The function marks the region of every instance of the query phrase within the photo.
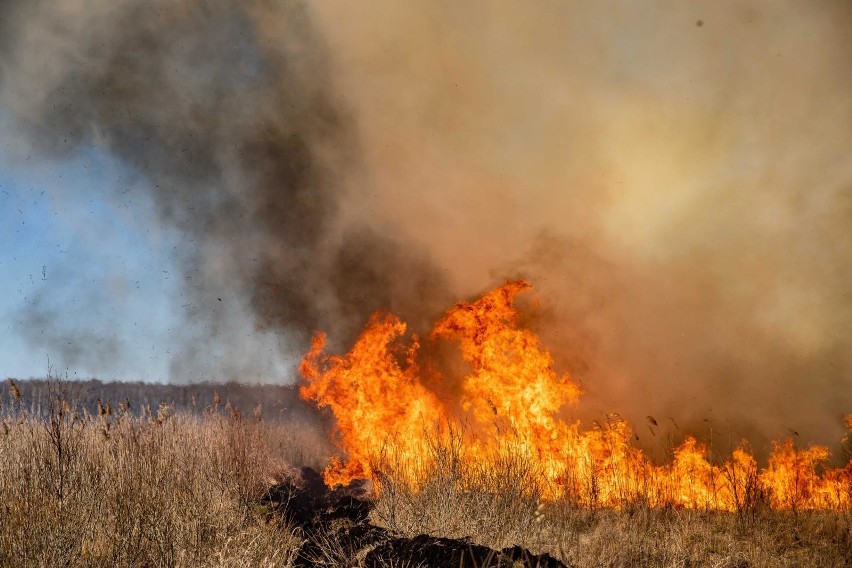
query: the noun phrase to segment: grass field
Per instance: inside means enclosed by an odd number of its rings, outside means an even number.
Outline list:
[[[321,428],[304,420],[266,421],[260,412],[240,414],[217,403],[200,412],[175,411],[168,406],[132,413],[122,405],[106,405],[90,414],[59,398],[50,402],[48,412],[37,417],[18,407],[12,390],[0,426],[0,565],[5,566],[289,566],[301,536],[257,503],[266,488],[290,468],[303,465],[322,467],[332,451]],[[758,503],[739,514],[675,509],[651,509],[638,502],[619,510],[579,508],[568,503],[540,503],[520,461],[508,459],[498,467],[466,470],[436,447],[427,481],[415,492],[391,463],[384,464],[382,490],[373,521],[406,535],[469,536],[476,542],[495,547],[518,544],[537,552],[549,552],[571,566],[832,566],[852,566],[852,512],[777,512]]]

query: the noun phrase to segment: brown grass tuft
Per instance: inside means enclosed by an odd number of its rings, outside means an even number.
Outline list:
[[[110,413],[108,403],[94,418],[63,401],[53,402],[49,416],[41,418],[22,413],[2,419],[0,451],[0,566],[195,566],[290,566],[298,541],[284,525],[256,504],[268,481],[295,459],[320,465],[322,440],[296,424],[249,422],[237,419],[234,415],[172,413],[167,405],[159,408],[155,416]]]

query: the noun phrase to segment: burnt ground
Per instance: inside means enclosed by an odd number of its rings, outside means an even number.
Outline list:
[[[565,564],[547,554],[536,555],[518,546],[497,550],[473,543],[467,539],[449,539],[422,534],[412,537],[406,537],[370,523],[369,514],[374,505],[365,488],[364,482],[354,482],[345,487],[327,488],[318,472],[310,468],[303,468],[283,482],[269,488],[262,499],[262,503],[281,516],[304,538],[294,565],[306,567],[329,565],[339,565],[373,567],[398,566],[440,568],[567,568]]]

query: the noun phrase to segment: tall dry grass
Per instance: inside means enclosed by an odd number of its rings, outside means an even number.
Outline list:
[[[381,476],[381,496],[373,514],[376,522],[408,536],[424,533],[450,537],[469,537],[474,541],[497,549],[518,544],[538,553],[549,552],[570,566],[583,567],[659,566],[672,567],[704,566],[737,568],[754,567],[852,567],[852,511],[778,511],[770,508],[767,496],[756,490],[742,497],[739,510],[731,513],[708,510],[692,510],[674,507],[651,508],[641,494],[623,502],[621,509],[581,507],[567,499],[557,502],[541,501],[542,489],[534,480],[543,478],[534,472],[529,460],[508,448],[486,465],[466,457],[459,439],[452,436],[444,440],[433,439],[416,463],[396,461],[392,446],[376,459],[374,466]]]
[[[48,417],[34,417],[13,408],[17,395],[12,387],[5,417],[0,424],[0,566],[288,566],[299,540],[285,526],[265,514],[256,503],[273,475],[292,462],[317,462],[324,443],[319,432],[296,424],[266,423],[259,417],[241,418],[236,411],[213,408],[201,415],[175,414],[167,406],[133,415],[124,407],[101,404],[97,415],[85,414],[60,397],[52,399]]]
[[[218,402],[201,413],[174,412],[167,406],[134,414],[125,406],[102,402],[97,413],[89,415],[64,398],[59,387],[51,398],[49,412],[37,417],[18,407],[14,388],[8,384],[0,428],[0,566],[163,566],[202,567],[290,566],[303,536],[257,504],[274,476],[295,465],[321,467],[328,458],[327,434],[314,424],[269,422],[249,411],[244,416]],[[852,512],[774,512],[756,495],[737,513],[648,508],[641,499],[626,503],[621,510],[581,508],[569,502],[544,502],[529,461],[507,449],[499,461],[486,465],[464,458],[459,440],[451,438],[426,446],[418,464],[395,461],[391,449],[376,461],[383,480],[373,520],[402,534],[462,537],[497,548],[518,544],[538,552],[549,552],[572,566],[713,566],[717,567],[852,566]],[[360,566],[357,561],[337,555],[329,543],[330,565]]]

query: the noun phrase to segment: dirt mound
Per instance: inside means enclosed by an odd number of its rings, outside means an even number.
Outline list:
[[[355,482],[329,490],[316,470],[303,468],[283,482],[269,488],[261,501],[303,533],[304,541],[299,551],[295,566],[345,565],[370,567],[401,566],[440,568],[456,568],[460,566],[482,568],[567,568],[563,563],[547,554],[536,555],[518,546],[497,550],[475,544],[467,539],[453,539],[422,535],[409,538],[369,523],[369,514],[375,504],[369,497],[364,482]]]

